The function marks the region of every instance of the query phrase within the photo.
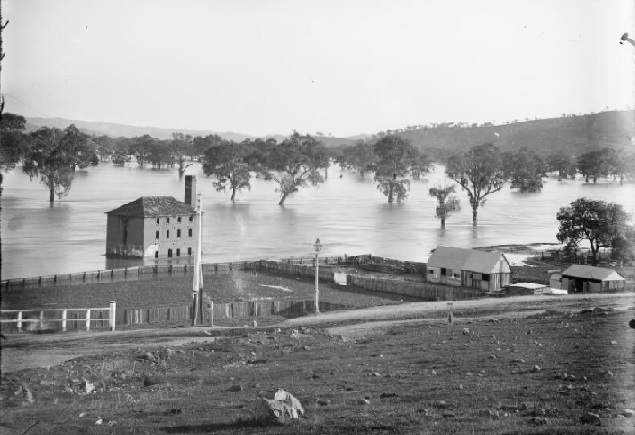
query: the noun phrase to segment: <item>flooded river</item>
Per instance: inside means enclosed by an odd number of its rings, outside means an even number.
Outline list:
[[[635,209],[635,188],[633,184],[599,183],[595,185],[576,180],[547,179],[541,194],[522,194],[510,191],[508,187],[488,197],[486,205],[479,210],[479,227],[473,228],[467,195],[458,191],[463,210],[447,219],[445,230],[441,230],[439,220],[434,217],[436,202],[428,193],[428,188],[444,180],[443,167],[437,167],[425,180],[412,182],[410,195],[403,204],[388,204],[385,197],[376,189],[371,176],[361,179],[356,173],[342,172],[335,165],[330,169],[328,181],[320,187],[303,189],[283,207],[277,205],[279,199],[273,182],[253,178],[251,190],[238,193],[236,202],[232,205],[229,194],[215,192],[212,182],[201,173],[200,165],[194,165],[185,172],[197,176],[199,190],[203,195],[204,227],[203,261],[214,262],[313,255],[313,243],[318,236],[324,245],[322,255],[371,254],[405,260],[426,261],[431,250],[438,245],[471,247],[507,244],[556,243],[557,222],[556,211],[580,196],[622,203],[631,214]],[[32,181],[18,169],[5,175],[2,203],[2,279],[77,272],[140,264],[134,260],[109,260],[104,256],[106,244],[106,212],[143,196],[171,196],[184,200],[184,178],[179,178],[176,169],[154,170],[149,168],[115,167],[106,163],[77,173],[69,195],[49,206],[48,192],[36,178]]]

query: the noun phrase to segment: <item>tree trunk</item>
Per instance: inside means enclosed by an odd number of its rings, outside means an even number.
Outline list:
[[[278,205],[283,206],[287,196],[285,193],[281,198],[281,199],[278,204]]]
[[[445,229],[445,217],[442,217],[441,220],[441,229]]]
[[[231,201],[234,201],[236,190],[235,186],[232,186],[232,190]]]
[[[472,217],[473,215],[473,227],[476,227],[477,225],[477,215],[478,205],[476,206],[472,206],[473,210]]]
[[[325,169],[325,179],[328,179],[328,169],[327,167],[323,169]]]
[[[392,182],[389,186],[388,203],[392,203],[393,201],[393,186]]]
[[[49,201],[50,203],[54,203],[55,197],[55,188],[54,184],[50,183],[49,186]]]

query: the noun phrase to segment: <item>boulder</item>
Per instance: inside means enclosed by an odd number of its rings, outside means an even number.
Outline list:
[[[256,406],[254,411],[256,420],[278,423],[283,423],[288,419],[298,419],[300,415],[304,415],[304,410],[300,402],[291,394],[279,388],[275,393],[273,401],[262,397],[257,399]]]
[[[599,415],[590,412],[584,413],[581,418],[581,422],[585,424],[595,425],[599,426],[601,424]]]

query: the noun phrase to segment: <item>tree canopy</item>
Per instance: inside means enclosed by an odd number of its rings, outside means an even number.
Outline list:
[[[436,213],[436,217],[441,220],[441,228],[445,229],[445,222],[447,217],[456,212],[461,211],[460,202],[453,194],[455,191],[455,185],[439,185],[429,189],[429,195],[435,197],[437,201]]]
[[[72,124],[64,130],[45,128],[41,128],[30,135],[31,142],[24,155],[23,171],[31,177],[39,177],[41,181],[49,190],[49,201],[53,203],[56,195],[60,198],[68,194],[71,186],[76,168],[84,168],[90,165],[97,165],[99,161],[94,148],[89,146],[84,135]]]
[[[633,228],[628,225],[630,215],[626,213],[620,204],[598,200],[593,200],[583,197],[575,200],[569,206],[561,208],[556,216],[559,223],[557,238],[561,243],[566,243],[569,248],[578,247],[581,242],[588,241],[594,262],[597,260],[600,247],[611,247],[616,248],[625,256],[629,251],[632,256]]]
[[[393,203],[394,200],[400,202],[404,200],[408,193],[410,186],[410,180],[406,177],[414,173],[416,177],[429,170],[422,164],[421,155],[407,140],[395,135],[387,135],[376,142],[374,146],[374,151],[377,160],[375,164],[375,180],[377,187],[387,198],[389,203]]]
[[[280,195],[279,205],[284,205],[286,199],[305,187],[310,186],[317,186],[324,182],[324,178],[319,171],[321,162],[319,154],[315,150],[320,146],[319,141],[309,135],[304,136],[294,131],[292,135],[279,144],[272,145],[261,157],[261,163],[260,170],[267,180],[272,180],[278,184],[277,191]]]
[[[449,158],[446,168],[446,174],[453,180],[460,185],[463,190],[468,194],[469,200],[473,213],[473,226],[477,226],[478,208],[485,204],[486,197],[502,189],[507,179],[503,170],[501,153],[499,149],[489,142],[484,144],[473,147],[462,155],[454,155]]]
[[[213,186],[217,191],[222,191],[231,190],[231,201],[234,201],[236,192],[246,188],[251,189],[250,180],[251,177],[248,166],[243,159],[245,151],[243,146],[230,141],[222,141],[220,144],[207,148],[203,157],[203,171],[206,175],[214,177]]]
[[[536,153],[525,148],[522,148],[515,152],[503,152],[502,159],[505,176],[510,182],[510,187],[524,193],[537,193],[541,191],[543,186],[542,179],[546,174],[546,166],[542,158]]]

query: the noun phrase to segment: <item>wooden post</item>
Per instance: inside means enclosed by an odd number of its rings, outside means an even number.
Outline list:
[[[42,330],[44,325],[43,322],[44,316],[44,312],[42,311],[40,311],[39,322],[39,327],[40,331]]]
[[[111,301],[110,303],[109,318],[109,326],[111,331],[115,331],[116,327],[116,301]]]
[[[23,325],[22,322],[23,314],[22,316],[22,311],[19,311],[17,315],[17,326],[18,332],[22,332]]]
[[[62,331],[65,332],[67,331],[67,311],[65,308],[62,313]]]
[[[86,311],[86,331],[89,332],[90,330],[90,317],[91,311],[92,310],[88,309]]]

